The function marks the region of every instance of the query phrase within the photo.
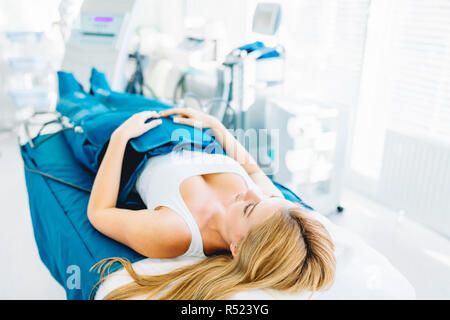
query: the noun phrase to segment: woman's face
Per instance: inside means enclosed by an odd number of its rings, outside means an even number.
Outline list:
[[[251,190],[246,190],[248,191],[236,194],[229,204],[227,210],[225,217],[225,226],[227,235],[230,242],[237,244],[242,238],[246,236],[251,229],[271,216],[282,208],[292,206],[293,203],[281,197],[269,197],[260,195]]]

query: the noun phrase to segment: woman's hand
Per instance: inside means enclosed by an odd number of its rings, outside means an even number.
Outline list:
[[[158,118],[161,116],[155,111],[144,111],[135,114],[130,117],[115,130],[113,134],[115,136],[119,136],[123,139],[128,140],[139,136],[143,134],[151,129],[156,127],[162,123],[161,119],[159,119],[148,121],[149,119],[154,118]]]
[[[220,127],[221,123],[218,119],[210,115],[195,109],[189,108],[171,108],[171,109],[160,111],[159,115],[163,117],[169,116],[175,114],[180,115],[172,118],[175,123],[183,124],[195,127],[202,128],[210,128],[212,129]]]

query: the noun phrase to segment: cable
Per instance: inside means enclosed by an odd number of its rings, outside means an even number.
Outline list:
[[[135,94],[143,95],[144,80],[142,63],[143,65],[143,56],[139,53],[139,49],[136,49],[134,53],[129,55],[130,60],[131,59],[135,59],[136,63],[136,69],[131,78],[128,82],[126,87],[125,92]]]
[[[91,190],[77,185],[66,181],[62,179],[58,178],[44,172],[37,170],[33,169],[29,167],[24,163],[24,168],[29,171],[40,175],[58,182],[72,187],[79,190],[89,193],[91,193]]]
[[[229,101],[223,98],[219,97],[214,97],[216,98],[212,98],[205,103],[204,107],[204,111],[211,115],[215,116],[217,118],[221,121],[222,121],[225,115],[226,110],[229,106]],[[213,106],[209,106],[216,102],[220,102],[225,104],[226,105],[222,108],[217,109],[219,110],[213,110]]]
[[[194,99],[198,104],[201,111],[204,111],[204,108],[202,103],[199,97],[195,94],[191,92],[186,92],[182,97],[182,101],[185,101],[187,97],[190,97]]]
[[[172,102],[176,105],[178,101],[177,100],[177,96],[178,88],[182,86],[184,83],[185,78],[187,74],[187,72],[184,72],[181,76],[176,85],[174,90]]]
[[[150,91],[151,94],[154,99],[159,100],[158,96],[156,95],[154,91],[148,84],[144,82],[144,84],[143,84],[146,89]]]

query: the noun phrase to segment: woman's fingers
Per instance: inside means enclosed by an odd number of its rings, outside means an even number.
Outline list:
[[[173,108],[159,112],[160,116],[164,117],[176,114],[179,115],[172,118],[175,123],[187,125],[199,128],[208,127],[212,122],[212,116],[191,108]]]
[[[134,135],[132,136],[136,137],[141,135],[145,133],[158,126],[162,123],[162,120],[160,119],[157,119],[153,120],[143,124],[140,128],[138,132]]]
[[[150,129],[149,130],[161,124],[162,122],[162,120],[160,119],[156,119],[154,120],[153,120],[147,123],[145,123],[146,128]]]
[[[172,108],[170,109],[164,110],[159,112],[159,115],[163,117],[164,117],[175,114],[179,114],[185,116],[191,116],[192,114],[191,110],[188,108]]]
[[[201,127],[203,126],[201,121],[195,119],[182,117],[180,116],[176,116],[178,117],[174,117],[173,120],[175,123],[187,125],[194,127]]]
[[[144,111],[136,114],[135,115],[141,118],[146,120],[150,118],[159,118],[160,116],[158,112],[154,111]]]
[[[159,114],[154,111],[143,111],[134,114],[125,121],[117,128],[116,128],[115,132],[119,132],[120,134],[128,139],[134,138],[139,136],[148,131],[156,127],[162,123],[162,119],[157,119],[149,120],[155,118],[160,118]]]

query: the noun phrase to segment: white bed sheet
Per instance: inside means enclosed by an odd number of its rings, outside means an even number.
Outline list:
[[[251,300],[268,299],[297,299],[301,300],[308,299],[328,300],[347,299],[416,299],[415,290],[406,278],[381,254],[369,246],[357,235],[336,225],[319,213],[316,217],[328,229],[333,239],[336,248],[335,252],[337,263],[335,280],[333,284],[328,290],[316,292],[311,296],[311,292],[305,292],[301,294],[287,294],[272,290],[256,290],[240,292],[229,299],[234,300],[247,299]],[[180,257],[172,259],[152,259],[148,258],[134,263],[133,266],[138,273],[149,275],[166,273],[176,268],[196,262],[202,258],[188,257]],[[96,293],[95,299],[101,299],[110,291],[132,281],[123,268],[114,273],[100,285]],[[144,297],[136,297],[137,300]]]

